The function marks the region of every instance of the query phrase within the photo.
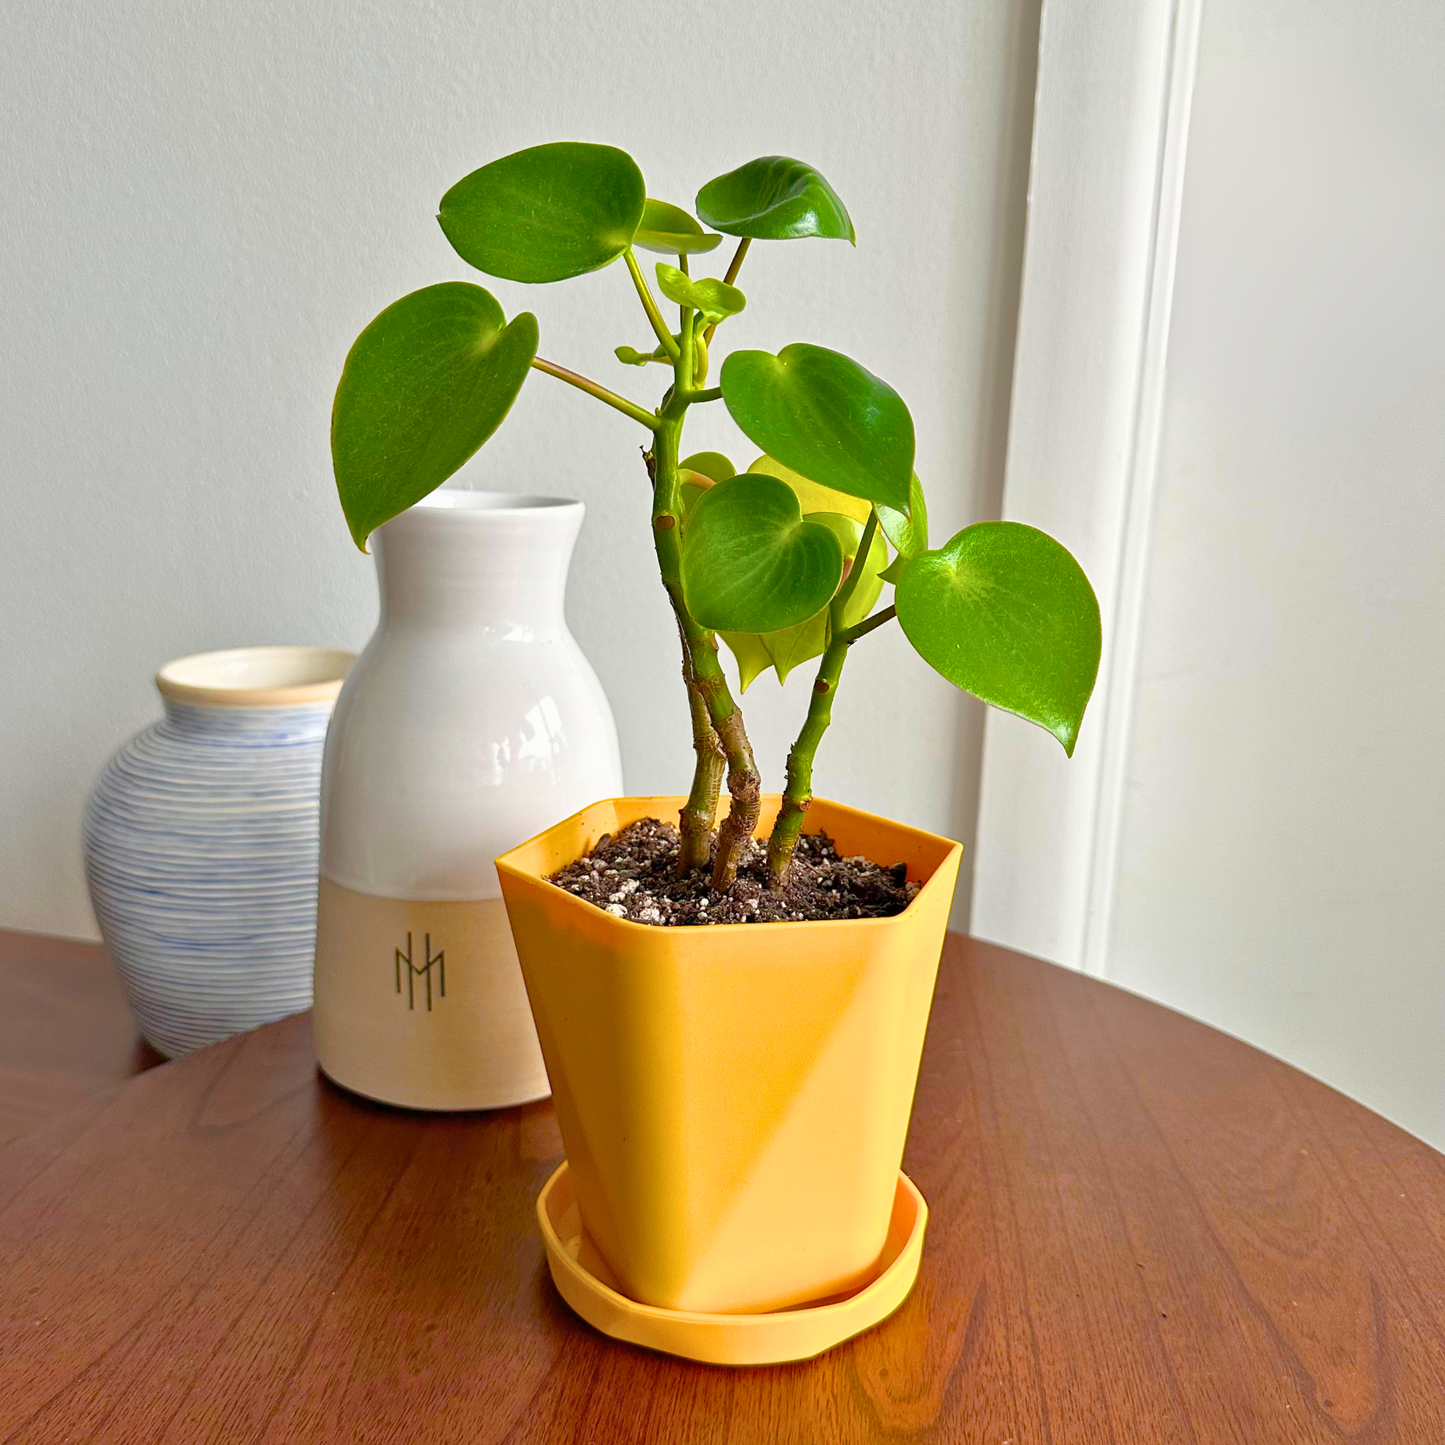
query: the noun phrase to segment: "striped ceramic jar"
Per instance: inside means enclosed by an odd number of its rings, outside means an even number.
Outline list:
[[[311,1006],[318,857],[319,784],[324,740],[334,702],[353,656],[333,649],[267,646],[200,655],[171,662],[156,676],[166,715],[120,749],[99,777],[86,806],[84,830],[85,862],[93,907],[142,1032],[154,1048],[172,1057]]]

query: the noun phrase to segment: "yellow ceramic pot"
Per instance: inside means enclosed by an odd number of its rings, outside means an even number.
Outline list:
[[[828,832],[844,856],[862,855],[888,866],[902,860],[923,888],[903,914],[884,919],[663,928],[620,920],[544,881],[608,834],[642,817],[675,818],[683,798],[655,797],[600,801],[496,860],[501,885],[548,1072],[583,1225],[628,1297],[665,1309],[718,1313],[770,1311],[849,1292],[871,1279],[887,1238],[928,1014],[961,852],[955,842],[819,799],[809,810],[806,830]],[[759,833],[770,827],[779,799],[765,798]]]

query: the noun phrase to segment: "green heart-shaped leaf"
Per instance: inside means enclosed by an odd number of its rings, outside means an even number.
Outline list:
[[[653,253],[678,255],[703,253],[711,250],[721,243],[721,235],[705,233],[695,219],[682,208],[647,197],[641,221],[631,243],[636,247]]]
[[[843,553],[836,534],[828,527],[804,518],[792,490],[773,477],[745,474],[714,485],[697,500],[684,531],[682,551],[683,596],[690,615],[703,627],[742,632],[767,632],[801,623],[827,604],[838,586],[843,570]]]
[[[729,459],[721,453],[708,451],[691,454],[680,463],[680,467],[699,473],[715,482],[727,480],[736,474],[735,469]]]
[[[702,313],[704,320],[709,323],[719,322],[742,311],[746,304],[745,296],[739,289],[714,278],[692,279],[679,269],[661,261],[655,266],[659,288],[666,298],[680,305],[692,307]]]
[[[910,480],[910,505],[907,514],[886,505],[878,506],[879,526],[902,558],[910,558],[926,550],[928,545],[927,514],[925,499],[919,480],[915,473]]]
[[[831,634],[830,609],[826,608],[801,624],[763,635],[761,639],[773,663],[780,683],[785,681],[792,669],[823,654]],[[866,617],[882,592],[880,574],[888,559],[888,550],[882,539],[875,533],[862,576],[843,609],[844,627],[850,627]],[[856,566],[862,528],[850,518],[834,513],[813,513],[806,519],[827,526],[838,536],[845,558],[845,577]]]
[[[736,236],[763,239],[787,239],[814,236],[855,241],[854,228],[845,206],[824,177],[810,165],[783,156],[762,157],[707,183],[695,198],[697,215],[715,230]]]
[[[521,313],[507,325],[499,303],[482,287],[450,281],[411,293],[386,308],[362,332],[348,354],[334,400],[331,435],[334,470],[343,509],[353,538],[363,550],[370,532],[431,493],[476,452],[503,420],[526,377],[538,343],[537,322],[530,313]]]
[[[820,655],[828,643],[829,616],[826,608],[803,623],[765,635],[730,632],[720,634],[738,660],[740,686],[743,691],[763,672],[774,666],[781,682],[799,664]],[[852,564],[871,505],[811,481],[765,454],[752,463],[750,473],[771,475],[785,482],[795,492],[806,519],[831,526],[844,548],[845,564]],[[845,624],[851,626],[865,617],[881,594],[881,580],[888,553],[882,537],[875,534],[866,570],[845,609]]]
[[[719,374],[724,400],[733,419],[748,438],[786,466],[829,488],[907,512],[915,444],[913,423],[907,406],[891,387],[845,355],[813,345],[792,344],[775,356],[762,351],[737,351],[726,357]]]
[[[534,147],[511,154],[473,172],[448,190],[442,199],[438,219],[449,241],[464,260],[487,274],[527,283],[554,282],[597,270],[622,254],[632,242],[645,208],[644,177],[630,156],[611,146],[565,142]]]
[[[907,561],[896,584],[895,601],[900,625],[918,653],[948,680],[994,706],[1019,715],[1053,733],[1071,757],[1097,672],[1102,644],[1098,603],[1084,572],[1065,548],[1042,531],[1014,522],[985,522],[964,529],[939,550],[923,553]]]

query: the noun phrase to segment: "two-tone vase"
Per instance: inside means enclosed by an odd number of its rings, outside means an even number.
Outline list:
[[[373,533],[381,603],[379,626],[342,688],[326,746],[315,980],[315,1037],[320,1068],[338,1084],[382,1102],[436,1110],[492,1108],[544,1097],[549,1085],[494,866],[495,857],[589,803],[622,791],[616,727],[600,683],[566,626],[563,608],[568,566],[584,513],[582,503],[554,498],[442,489]]]

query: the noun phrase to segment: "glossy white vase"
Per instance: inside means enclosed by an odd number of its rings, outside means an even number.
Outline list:
[[[614,722],[601,684],[565,625],[563,604],[568,565],[585,510],[578,501],[442,489],[372,534],[382,600],[379,626],[340,693],[327,740],[323,775],[321,864],[315,980],[315,1036],[320,1066],[336,1083],[383,1102],[437,1110],[492,1108],[544,1097],[550,1090],[492,860],[590,802],[622,793],[621,768]]]

